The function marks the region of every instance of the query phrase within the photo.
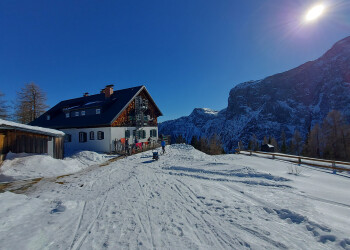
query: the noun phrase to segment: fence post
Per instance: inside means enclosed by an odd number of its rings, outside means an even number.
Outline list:
[[[250,150],[250,157],[252,154],[252,150]]]
[[[335,161],[332,162],[333,174],[336,174],[335,163]]]
[[[275,155],[273,153],[272,155],[272,159],[275,159]]]
[[[301,163],[301,158],[299,156],[298,160],[298,164],[300,167]]]

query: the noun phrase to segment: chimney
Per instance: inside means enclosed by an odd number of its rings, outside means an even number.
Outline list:
[[[101,89],[100,94],[105,93],[105,89]]]
[[[114,92],[113,89],[114,85],[107,85],[104,90],[105,96],[106,98],[110,98],[110,97],[113,93]]]
[[[85,97],[89,96],[89,93],[87,92],[86,91],[83,95],[83,97]]]

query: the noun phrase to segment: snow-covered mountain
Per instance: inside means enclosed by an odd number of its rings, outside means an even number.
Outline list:
[[[221,111],[215,111],[208,109],[195,109],[189,116],[164,122],[159,125],[160,133],[176,136],[182,134],[189,142],[193,135],[209,137],[216,132],[221,138],[226,150],[232,151],[240,139],[246,144],[254,132],[259,139],[269,135],[279,138],[282,130],[285,130],[287,137],[291,137],[296,128],[305,136],[309,128],[324,119],[328,112],[334,109],[341,111],[346,117],[350,118],[350,36],[337,43],[319,59],[311,61],[291,70],[268,77],[262,80],[245,82],[237,85],[230,91],[227,108]]]

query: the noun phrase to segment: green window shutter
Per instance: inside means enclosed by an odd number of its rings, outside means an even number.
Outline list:
[[[146,131],[145,130],[141,131],[143,132],[143,139],[147,138],[146,137]]]
[[[125,138],[130,138],[130,130],[126,130],[125,133]]]

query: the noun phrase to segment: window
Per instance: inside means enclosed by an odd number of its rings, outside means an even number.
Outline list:
[[[81,142],[82,143],[87,141],[87,133],[83,132],[79,132],[79,142]]]
[[[97,134],[97,139],[99,140],[103,140],[104,138],[104,132],[100,131],[98,131]]]
[[[65,142],[71,142],[71,135],[69,134],[65,134],[64,139]]]
[[[81,111],[81,116],[85,116],[85,111],[83,111],[85,110]]]
[[[156,129],[152,129],[151,131],[150,129],[150,137],[157,137],[157,130]]]
[[[100,109],[96,109],[96,114],[100,114],[101,110]]]
[[[48,115],[46,116],[47,120],[50,120],[50,115]]]
[[[68,118],[70,117],[70,113],[69,112],[65,114],[65,117]]]
[[[90,140],[94,140],[94,131],[91,131],[89,134]]]
[[[130,138],[130,130],[125,130],[125,138]]]
[[[75,116],[79,116],[79,111],[76,111],[75,114]]]

